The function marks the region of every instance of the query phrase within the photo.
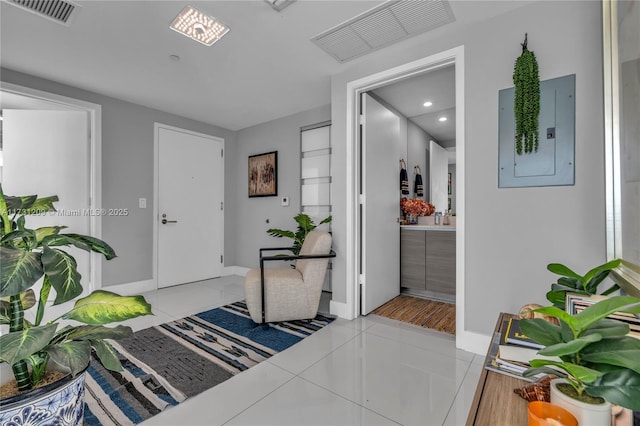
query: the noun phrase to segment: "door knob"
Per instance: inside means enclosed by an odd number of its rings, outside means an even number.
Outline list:
[[[173,223],[177,223],[177,221],[175,220],[167,220],[166,217],[168,215],[164,214],[162,215],[163,219],[161,221],[162,224]]]

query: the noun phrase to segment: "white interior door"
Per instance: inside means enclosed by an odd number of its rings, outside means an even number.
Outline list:
[[[435,142],[431,141],[430,144],[430,189],[431,203],[434,205],[437,212],[445,212],[448,208],[448,152]]]
[[[26,226],[33,229],[40,227],[56,225],[69,227],[64,232],[90,234],[90,222],[91,218],[90,203],[90,151],[87,113],[77,111],[19,110],[3,109],[2,150],[3,160],[1,178],[3,190],[6,195],[33,195],[46,196],[57,195],[60,199],[55,204],[57,212],[42,216],[27,216]],[[91,290],[93,285],[90,281],[90,254],[82,250],[72,247],[64,249],[76,258],[85,292]]]
[[[223,261],[223,160],[222,156],[223,140],[217,138],[173,128],[157,126],[158,156],[158,287],[164,287],[221,276]]]
[[[401,155],[401,146],[407,142],[400,139],[400,118],[367,94],[362,94],[362,105],[365,124],[362,127],[362,144],[363,172],[362,191],[365,200],[362,211],[362,262],[364,273],[364,283],[361,287],[361,314],[365,315],[398,295],[400,291],[399,250],[399,225],[397,221],[399,213],[399,173],[398,162]]]

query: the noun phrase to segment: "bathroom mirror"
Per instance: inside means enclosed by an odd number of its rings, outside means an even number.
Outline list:
[[[606,166],[606,209],[607,255],[609,259],[621,258],[625,261],[615,276],[623,289],[628,293],[640,296],[640,233],[640,120],[640,28],[640,2],[631,0],[603,0],[603,25],[604,95]]]

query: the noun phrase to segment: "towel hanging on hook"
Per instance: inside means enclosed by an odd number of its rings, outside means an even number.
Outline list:
[[[406,195],[410,194],[409,193],[409,187],[408,176],[406,168],[406,163],[402,157],[400,160],[401,171],[400,169],[400,184],[401,194]]]
[[[424,193],[423,188],[423,182],[421,174],[421,170],[419,164],[414,167],[415,176],[414,183],[414,193],[415,193],[417,197],[423,197]]]

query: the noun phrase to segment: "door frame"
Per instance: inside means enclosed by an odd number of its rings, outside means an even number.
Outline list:
[[[90,155],[88,159],[90,180],[89,189],[89,206],[92,211],[101,211],[102,207],[102,113],[101,105],[27,87],[1,81],[0,92],[5,92],[59,105],[62,110],[82,111],[87,113],[89,133],[87,137],[89,144]],[[84,286],[87,293],[102,288],[102,254],[90,252],[90,280],[88,285]],[[102,239],[102,215],[91,215],[89,232],[91,236]]]
[[[155,122],[154,125],[154,171],[153,192],[154,196],[153,205],[153,240],[152,263],[152,280],[154,288],[158,290],[158,270],[159,266],[158,261],[158,248],[159,240],[158,236],[159,228],[159,154],[159,131],[161,128],[169,130],[176,131],[220,142],[224,153],[225,147],[225,142],[224,138],[201,133],[186,129]],[[223,203],[223,213],[219,231],[220,246],[224,255],[224,224],[225,212]],[[221,195],[223,200],[225,199],[224,192],[224,168],[225,162],[223,153],[221,174],[223,178],[221,184]],[[224,274],[224,261],[221,270]]]
[[[442,52],[354,80],[347,83],[346,104],[347,115],[346,130],[347,173],[346,244],[346,263],[347,281],[346,304],[348,315],[354,318],[360,316],[360,266],[363,262],[360,244],[362,237],[360,210],[361,199],[360,195],[361,173],[360,161],[362,153],[359,144],[359,127],[360,93],[415,75],[446,66],[455,65],[456,111],[456,231],[456,346],[463,349],[477,347],[477,339],[474,333],[468,333],[465,328],[465,159],[464,46],[459,46]]]

